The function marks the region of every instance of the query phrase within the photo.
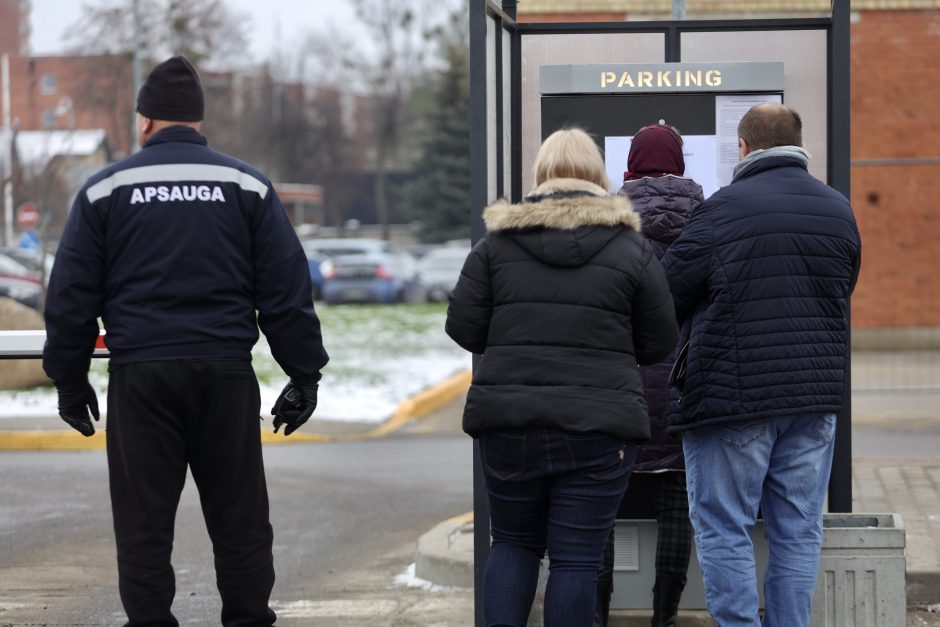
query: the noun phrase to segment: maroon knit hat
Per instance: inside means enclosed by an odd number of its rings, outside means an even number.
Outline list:
[[[685,165],[682,150],[682,142],[677,132],[670,127],[659,124],[653,124],[640,129],[633,138],[628,155],[628,171],[624,172],[624,181],[646,177],[657,177],[669,174],[681,176],[685,173]]]

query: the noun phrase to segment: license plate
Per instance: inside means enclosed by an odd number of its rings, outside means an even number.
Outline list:
[[[362,300],[367,298],[368,292],[364,290],[349,290],[344,293],[347,300]]]

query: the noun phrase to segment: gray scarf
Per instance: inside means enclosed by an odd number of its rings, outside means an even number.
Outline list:
[[[788,156],[798,158],[803,164],[807,166],[811,155],[805,148],[790,145],[786,146],[779,146],[766,149],[760,149],[752,151],[743,159],[734,166],[732,182],[737,179],[742,170],[756,161],[767,157]]]

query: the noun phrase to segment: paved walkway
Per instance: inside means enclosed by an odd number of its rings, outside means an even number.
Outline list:
[[[906,530],[906,546],[909,617],[909,625],[940,625],[940,447],[931,448],[931,442],[937,441],[940,424],[940,352],[894,353],[855,353],[853,357],[853,439],[867,444],[855,448],[866,453],[853,459],[853,511],[874,513],[893,512],[900,514]],[[446,576],[448,584],[472,574],[472,521],[456,521],[439,526],[436,540],[426,545],[427,553],[435,553],[435,570],[447,569],[447,558],[455,562]],[[414,432],[434,432],[459,428],[462,406],[456,402],[430,415],[428,419],[410,428]],[[648,613],[617,612],[613,625],[648,624]],[[689,614],[681,625],[713,625],[706,616]],[[911,455],[911,451],[897,448],[917,444],[916,450],[926,454]],[[880,455],[881,450],[893,452],[890,456]]]
[[[891,456],[858,456],[853,461],[853,509],[857,512],[898,512],[902,517],[907,533],[908,605],[934,606],[935,611],[910,610],[907,625],[940,625],[940,579],[940,447],[931,452],[928,438],[919,436],[931,433],[934,438],[940,425],[940,352],[919,352],[897,353],[869,352],[853,354],[853,429],[856,439],[865,434],[887,434],[904,443],[919,438],[928,442],[915,457],[908,451],[893,451]],[[428,592],[428,601],[435,609],[429,622],[401,622],[410,625],[472,625],[472,618],[468,614],[473,592],[466,589],[453,589],[448,592]],[[459,399],[432,413],[419,422],[405,427],[405,434],[452,433],[459,429],[462,406]],[[55,417],[40,419],[0,421],[0,429],[62,429],[62,423]],[[471,543],[466,535],[457,533],[449,559],[472,562]],[[611,625],[648,625],[648,616],[617,612]],[[305,430],[326,432],[335,428],[348,433],[368,430],[366,425],[338,426],[312,422]],[[679,626],[711,624],[707,617],[685,615]],[[431,601],[435,595],[449,596],[453,613]],[[428,521],[429,530],[437,521]]]

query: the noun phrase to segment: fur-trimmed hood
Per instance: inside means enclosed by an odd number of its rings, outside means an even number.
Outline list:
[[[504,200],[499,200],[484,211],[483,218],[487,228],[491,232],[539,227],[566,230],[572,230],[584,226],[613,226],[624,225],[639,232],[641,228],[640,218],[633,210],[628,198],[618,196],[610,196],[606,190],[590,182],[578,179],[551,179],[540,185],[519,204],[511,204]]]
[[[489,232],[510,237],[534,256],[551,265],[568,267],[584,265],[611,241],[625,230],[641,231],[640,216],[634,211],[628,198],[609,195],[606,190],[592,183],[577,179],[555,179],[544,182],[519,204],[511,204],[502,200],[485,209],[483,218]]]

